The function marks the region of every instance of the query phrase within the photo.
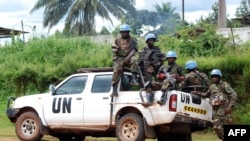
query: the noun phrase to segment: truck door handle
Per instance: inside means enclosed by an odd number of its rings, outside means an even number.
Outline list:
[[[103,99],[109,99],[109,97],[103,97]]]
[[[76,100],[82,100],[82,98],[76,98]]]

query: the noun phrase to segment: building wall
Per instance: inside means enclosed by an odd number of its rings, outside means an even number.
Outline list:
[[[234,36],[235,43],[240,44],[244,43],[248,41],[249,41],[250,37],[250,27],[246,27],[242,28],[232,28],[232,31],[231,28],[221,28],[217,29],[217,34],[220,34],[224,36],[225,37],[234,37],[231,35],[235,35]]]
[[[94,36],[90,36],[90,40],[94,42],[96,42],[102,44],[110,44],[114,43],[115,40],[117,36],[111,34],[109,35],[102,35]]]
[[[241,44],[246,42],[250,40],[250,27],[246,27],[242,28],[232,28],[232,30],[231,32],[231,28],[218,28],[216,32],[219,34],[223,35],[225,37],[231,37],[232,39],[232,33],[234,36],[234,40],[236,44]],[[91,36],[89,37],[91,41],[93,41],[102,44],[112,44],[119,35],[115,35],[109,34],[111,35],[105,35]]]

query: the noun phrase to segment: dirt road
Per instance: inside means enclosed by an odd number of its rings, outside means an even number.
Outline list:
[[[21,141],[16,137],[1,137],[0,135],[0,141]],[[50,136],[44,136],[41,141],[60,141],[58,139]],[[100,139],[88,138],[84,141],[115,141],[113,140]]]
[[[13,137],[0,137],[0,140],[3,141],[21,141],[17,138]],[[60,141],[58,139],[51,137],[43,137],[41,141]]]

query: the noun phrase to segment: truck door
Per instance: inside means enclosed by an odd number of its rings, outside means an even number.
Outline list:
[[[87,80],[87,75],[82,75],[80,76],[76,76],[72,77],[63,83],[56,89],[55,93],[49,96],[48,97],[45,104],[44,108],[44,112],[45,118],[48,124],[51,125],[77,125],[77,126],[81,124],[83,120],[83,105],[85,89],[86,84]]]
[[[90,94],[86,96],[84,103],[84,122],[88,124],[95,125],[105,125],[109,124],[110,110],[110,104],[111,98],[110,96],[111,92],[111,88],[112,74],[105,74],[101,75],[95,75],[93,79],[94,79],[93,82],[91,89],[91,93]]]

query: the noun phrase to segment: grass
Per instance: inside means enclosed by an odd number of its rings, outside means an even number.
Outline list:
[[[192,138],[193,140],[191,141],[220,141],[214,133],[214,132],[210,131],[212,132],[204,133],[194,133],[192,134]],[[12,128],[5,128],[6,131],[9,133],[5,134],[7,132],[2,132],[4,129],[2,129],[0,129],[0,137],[1,139],[5,139],[5,138],[7,139],[18,140],[18,139],[15,134],[14,131],[14,127],[10,127]],[[118,140],[116,138],[112,138],[108,137],[109,138],[103,137],[101,138],[89,137],[90,136],[86,137],[86,141],[114,141]],[[58,139],[51,136],[50,136],[47,135],[42,138],[42,141],[58,141]],[[157,139],[148,139],[145,141],[157,141]]]

